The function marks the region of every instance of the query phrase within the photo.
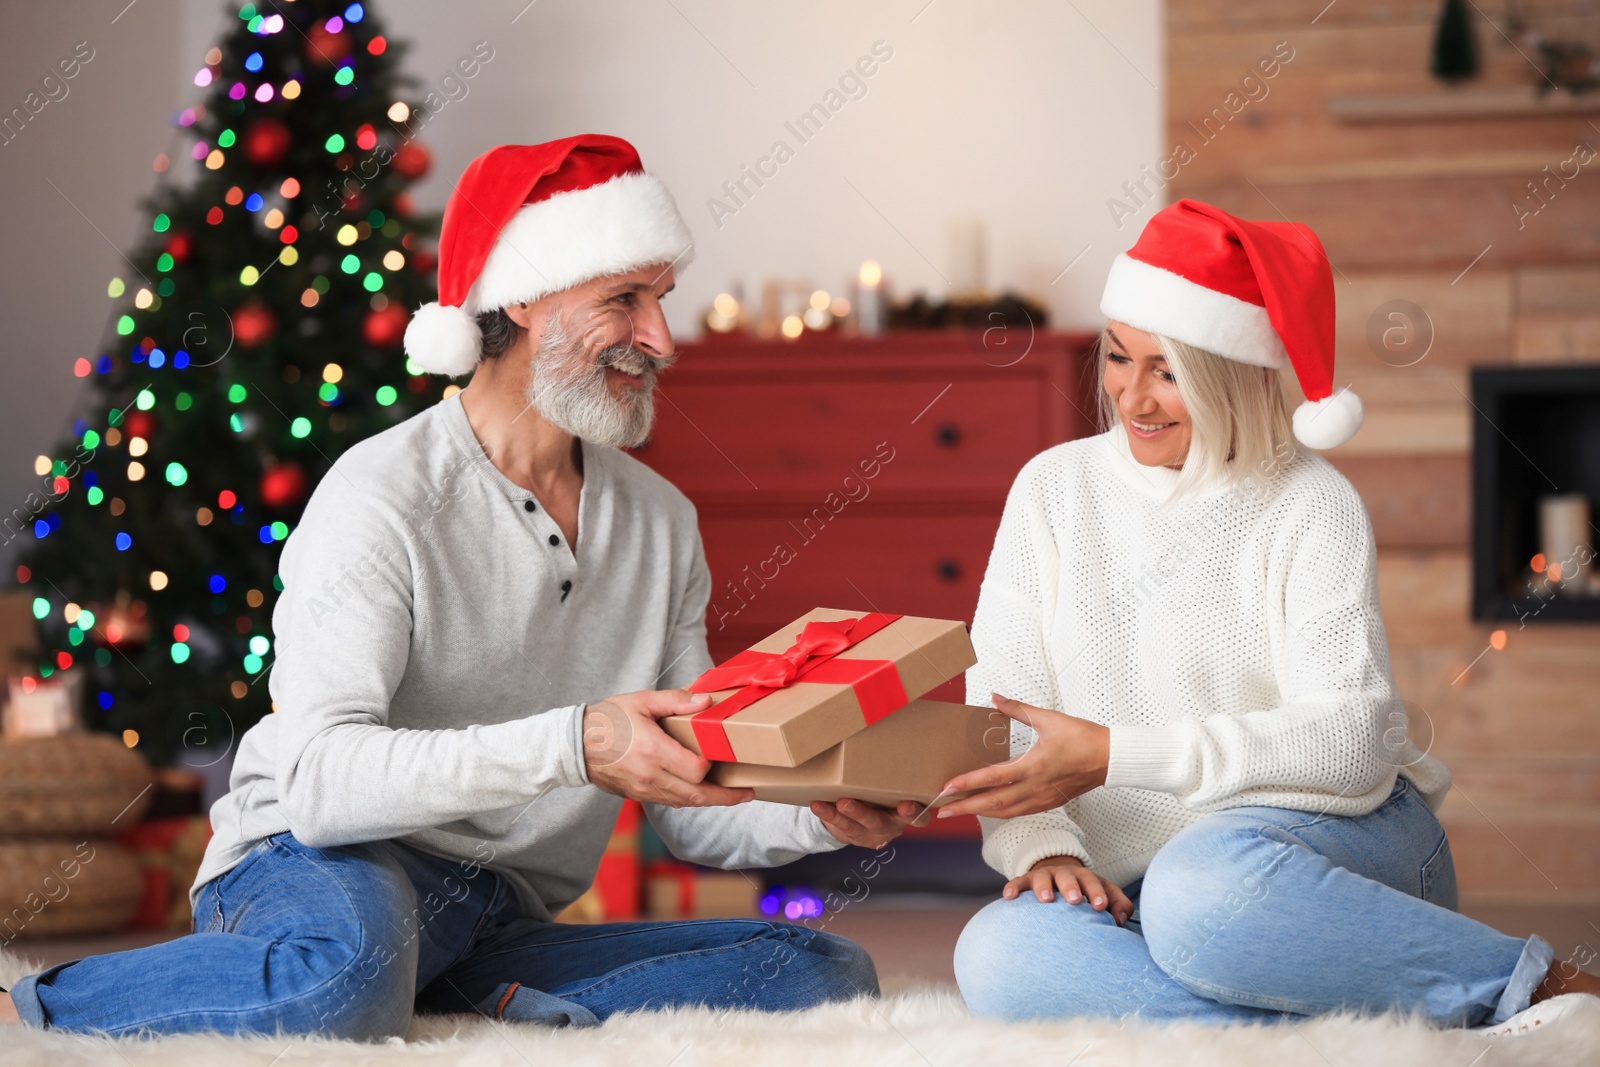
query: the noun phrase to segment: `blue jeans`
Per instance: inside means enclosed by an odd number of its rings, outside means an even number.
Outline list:
[[[1385,803],[1366,816],[1347,818],[1265,807],[1245,807],[1214,813],[1179,832],[1156,853],[1143,877],[1124,889],[1137,908],[1125,928],[1087,903],[1040,902],[1031,891],[987,905],[965,928],[956,947],[955,968],[961,991],[974,1013],[1015,1019],[1078,1016],[1217,1022],[1286,1020],[1335,1011],[1416,1013],[1444,1027],[1496,1023],[1525,1008],[1553,960],[1552,947],[1541,938],[1515,939],[1456,912],[1456,879],[1444,831],[1419,795],[1402,777]]]
[[[430,856],[393,842],[315,850],[282,833],[263,842],[236,867],[201,888],[192,934],[157,946],[79,960],[24,979],[12,992],[24,1023],[68,1031],[110,1033],[313,1033],[367,1040],[405,1034],[413,1012],[476,1012],[491,1018],[577,1026],[595,1025],[617,1011],[685,1005],[789,1010],[879,992],[873,963],[860,947],[833,934],[758,919],[574,925],[525,918],[507,881],[485,867]]]

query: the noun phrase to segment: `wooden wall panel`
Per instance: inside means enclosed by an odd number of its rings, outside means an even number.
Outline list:
[[[1547,904],[1600,904],[1600,835],[1597,824],[1587,819],[1560,819],[1538,813],[1488,815],[1456,800],[1448,802],[1440,818],[1449,835],[1462,899],[1482,903],[1507,902]]]
[[[1346,271],[1345,276],[1335,275],[1337,318],[1337,364],[1341,372],[1421,369],[1445,366],[1458,368],[1478,363],[1506,362],[1510,354],[1514,287],[1512,273],[1484,266],[1482,262],[1456,282],[1435,271]],[[1415,323],[1394,316],[1404,314],[1391,306],[1401,300],[1416,305],[1427,318]],[[1407,345],[1408,336],[1426,347],[1419,351]],[[1370,326],[1381,324],[1377,338],[1369,338]],[[1423,334],[1431,334],[1431,342],[1422,341]]]
[[[1513,345],[1515,359],[1521,363],[1600,362],[1600,266],[1576,266],[1533,266],[1517,270],[1515,278],[1516,320]]]
[[[1389,548],[1462,548],[1468,544],[1470,518],[1468,489],[1469,473],[1467,458],[1459,453],[1413,456],[1350,456],[1334,452],[1328,457],[1360,493],[1367,508],[1377,542]]]
[[[1580,101],[1523,114],[1449,122],[1346,122],[1329,112],[1348,96],[1432,94],[1439,91],[1426,70],[1432,30],[1429,26],[1318,28],[1190,34],[1170,40],[1166,155],[1186,145],[1194,158],[1178,155],[1176,185],[1187,188],[1212,184],[1243,173],[1286,183],[1358,175],[1423,178],[1460,176],[1463,162],[1475,173],[1503,176],[1516,182],[1540,176],[1540,166],[1566,160],[1578,141],[1592,138],[1590,102]],[[1459,92],[1502,99],[1502,90],[1532,89],[1516,53],[1487,50],[1493,63],[1481,79]],[[1278,58],[1279,67],[1260,67],[1262,61]]]
[[[1177,195],[1196,197],[1246,218],[1287,218],[1305,222],[1320,236],[1340,283],[1356,272],[1398,268],[1435,270],[1445,284],[1479,269],[1578,260],[1600,260],[1600,160],[1593,181],[1571,183],[1543,212],[1521,229],[1511,204],[1521,198],[1518,178],[1353,181],[1285,185],[1243,179],[1203,186],[1183,185]]]
[[[1173,36],[1195,32],[1272,27],[1290,29],[1304,29],[1315,26],[1327,28],[1357,26],[1414,25],[1432,27],[1441,7],[1438,0],[1313,0],[1176,0],[1168,5],[1168,29]],[[1525,0],[1519,5],[1528,16],[1540,20],[1579,16],[1592,12],[1592,4],[1581,0]],[[1491,44],[1486,26],[1480,29],[1480,44]],[[1494,5],[1490,12],[1498,16],[1502,5]]]

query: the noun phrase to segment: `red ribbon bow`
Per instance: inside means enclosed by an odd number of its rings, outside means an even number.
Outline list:
[[[690,692],[705,693],[740,686],[739,690],[716,705],[692,716],[690,721],[703,756],[711,760],[736,761],[724,724],[726,719],[773,692],[802,681],[851,685],[868,726],[905,705],[909,701],[894,663],[889,660],[835,660],[836,655],[897,620],[902,616],[871,612],[859,618],[808,622],[791,647],[781,654],[745,650],[718,667],[707,670],[688,687]]]

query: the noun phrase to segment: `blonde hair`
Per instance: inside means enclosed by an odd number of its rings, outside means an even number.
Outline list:
[[[1213,482],[1239,485],[1252,477],[1269,478],[1296,450],[1291,417],[1281,389],[1278,370],[1229,359],[1193,345],[1159,334],[1151,334],[1162,350],[1191,424],[1190,446],[1171,499]],[[1103,331],[1096,345],[1100,425],[1102,432],[1121,422],[1115,405],[1103,385],[1109,345]]]

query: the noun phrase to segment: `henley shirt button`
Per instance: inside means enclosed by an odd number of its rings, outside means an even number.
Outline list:
[[[537,510],[537,504],[531,499],[524,502],[524,507],[525,511],[531,513]]]
[[[560,543],[558,535],[552,534],[548,538],[550,546],[556,546]]]
[[[574,583],[569,579],[562,583],[561,587],[563,594],[561,600],[563,603],[569,594]]]

